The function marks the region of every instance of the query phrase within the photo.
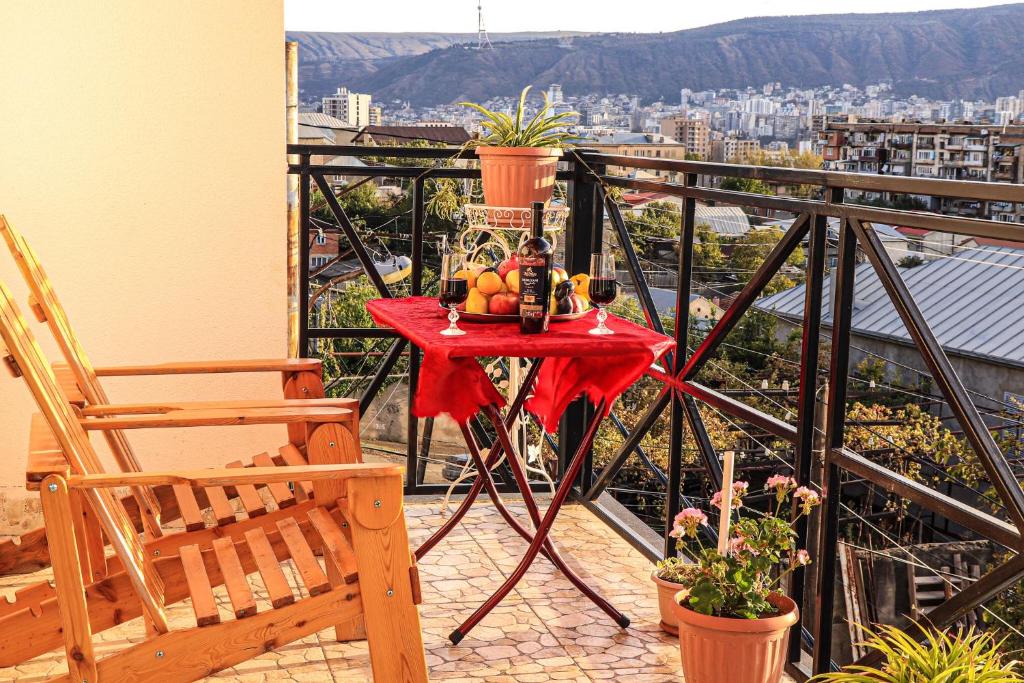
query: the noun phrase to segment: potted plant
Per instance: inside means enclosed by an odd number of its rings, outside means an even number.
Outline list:
[[[554,189],[557,164],[563,148],[573,136],[564,130],[564,126],[579,115],[574,112],[552,113],[552,107],[545,93],[544,104],[536,114],[527,121],[525,114],[526,99],[531,86],[522,89],[514,115],[492,111],[476,103],[466,102],[459,103],[478,112],[485,118],[481,124],[485,131],[482,136],[467,143],[467,148],[474,147],[480,160],[483,191],[486,204],[497,207],[527,208],[534,202],[549,202]]]
[[[726,453],[726,487],[712,498],[711,504],[722,511],[718,547],[705,547],[700,538],[700,527],[706,524],[706,517],[693,508],[678,515],[670,533],[677,539],[676,549],[692,561],[692,569],[680,576],[681,587],[672,603],[677,622],[683,672],[686,683],[777,683],[781,678],[787,647],[787,632],[799,619],[798,605],[779,591],[783,578],[795,568],[811,564],[807,551],[795,548],[796,533],[789,518],[790,500],[795,497],[799,514],[804,516],[820,503],[819,495],[781,474],[769,478],[765,489],[775,491],[775,501],[772,512],[743,515],[743,498],[750,486],[746,481],[731,482],[731,453]]]
[[[651,578],[656,585],[658,593],[658,603],[661,619],[660,626],[664,631],[673,635],[678,635],[678,623],[675,612],[675,595],[683,589],[698,567],[689,558],[677,555],[658,562]],[[673,528],[673,533],[682,528],[707,526],[707,515],[695,508],[686,508],[675,516]]]
[[[813,681],[841,683],[891,683],[939,681],[985,683],[1024,683],[1021,673],[1021,662],[1014,660],[1009,661],[999,652],[1002,642],[997,642],[991,634],[978,634],[973,629],[952,635],[930,630],[916,623],[924,643],[893,626],[880,625],[877,632],[865,629],[869,637],[863,645],[882,654],[884,664],[879,668],[856,665],[846,666],[843,671],[818,675]]]

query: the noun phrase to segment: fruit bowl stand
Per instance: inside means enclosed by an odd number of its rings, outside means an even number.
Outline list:
[[[463,207],[467,225],[457,238],[457,249],[464,254],[464,268],[479,264],[479,260],[485,255],[502,261],[517,253],[519,246],[529,237],[534,218],[532,208],[503,207],[480,204],[468,204]],[[541,459],[543,431],[538,445],[527,444],[526,422],[518,415],[510,433],[516,435],[517,446],[515,456],[521,460],[527,471],[544,479],[553,493],[555,488],[554,483],[543,467]],[[566,228],[569,209],[565,205],[545,208],[543,218],[545,238],[557,249],[558,235]],[[509,376],[508,383],[501,383],[511,397],[518,392],[526,369],[521,367],[519,358],[507,358],[506,362]],[[518,322],[518,315],[500,315],[460,312],[460,319],[471,323]],[[456,486],[473,475],[468,457],[462,471],[449,488],[442,504],[442,511],[446,511],[449,499]],[[570,320],[579,318],[586,313],[570,313],[552,318]],[[501,372],[493,362],[488,368],[489,372]],[[502,465],[500,459],[495,467]]]

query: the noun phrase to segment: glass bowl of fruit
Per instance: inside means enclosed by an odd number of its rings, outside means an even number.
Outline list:
[[[494,267],[469,263],[455,275],[468,281],[469,293],[466,301],[457,306],[460,321],[482,323],[519,322],[519,273],[517,256],[510,256]],[[561,322],[578,319],[590,310],[591,306],[588,298],[589,274],[582,273],[570,277],[563,267],[556,265],[552,270],[552,292],[550,303],[550,322]],[[439,311],[443,313],[448,311],[439,305]]]

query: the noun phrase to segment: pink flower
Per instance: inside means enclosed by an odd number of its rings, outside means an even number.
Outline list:
[[[804,566],[811,564],[811,558],[809,553],[806,549],[802,549],[797,551],[794,557],[794,561],[795,565]]]
[[[731,508],[738,509],[742,507],[742,498],[749,488],[749,483],[744,481],[735,481],[732,486],[732,495]],[[723,491],[717,491],[713,496],[711,500],[711,505],[721,510],[723,494]]]
[[[792,477],[781,475],[774,475],[766,480],[765,490],[775,490],[778,503],[781,504],[786,498],[789,492],[797,487],[797,481]]]
[[[816,492],[804,486],[800,486],[794,493],[794,498],[798,500],[804,514],[810,514],[812,509],[821,504],[821,498]]]
[[[753,554],[757,554],[746,542],[746,538],[741,535],[737,535],[737,536],[729,540],[729,554],[734,554],[745,551],[749,551]]]
[[[674,518],[673,530],[669,535],[679,539],[684,534],[692,538],[696,537],[699,526],[705,526],[709,523],[707,517],[703,512],[698,509],[690,507],[680,511]],[[682,532],[678,535],[674,535],[678,528]]]

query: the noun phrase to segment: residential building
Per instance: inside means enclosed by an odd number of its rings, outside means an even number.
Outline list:
[[[631,133],[617,132],[608,134],[595,136],[586,142],[586,147],[610,154],[639,156],[640,157],[685,160],[689,150],[686,145],[668,136],[650,133]],[[671,181],[675,181],[678,174],[673,171],[656,170],[649,173],[649,177],[662,178]],[[611,172],[615,173],[618,169],[612,168]]]
[[[733,137],[727,137],[723,139],[710,141],[710,160],[717,162],[742,162],[758,155],[761,149],[760,141],[756,139],[745,139]]]
[[[818,137],[826,169],[860,173],[871,173],[962,180],[1020,183],[1024,182],[1024,169],[1020,160],[1024,154],[1024,126],[994,126],[958,124],[880,123],[842,123],[829,121]],[[1024,204],[933,198],[922,198],[930,209],[956,215],[1024,223]]]
[[[368,119],[369,125],[379,126],[383,124],[383,109],[379,106],[370,106]]]
[[[339,87],[336,94],[322,98],[322,112],[343,121],[350,126],[361,127],[370,124],[370,113],[371,95],[351,92],[347,88]]]
[[[676,140],[686,148],[686,152],[697,157],[702,160],[707,160],[710,155],[710,130],[707,122],[702,119],[691,118],[683,115],[677,115],[664,118],[660,120],[660,131],[662,135]]]

